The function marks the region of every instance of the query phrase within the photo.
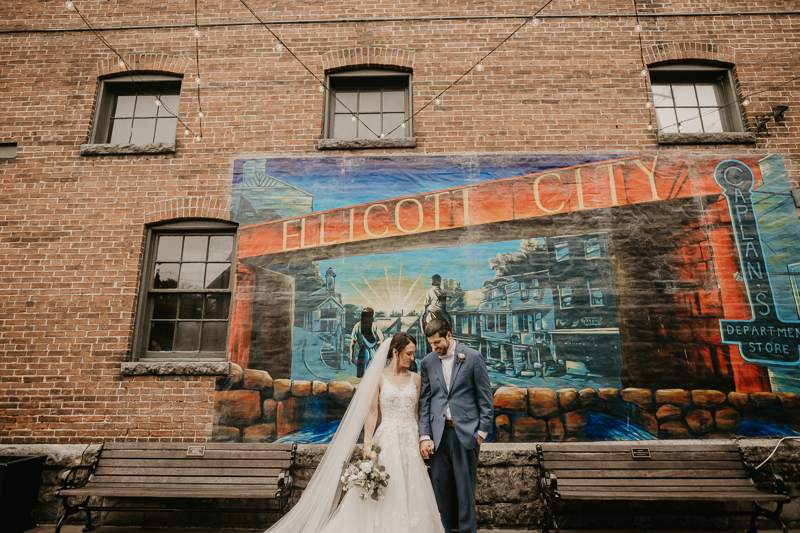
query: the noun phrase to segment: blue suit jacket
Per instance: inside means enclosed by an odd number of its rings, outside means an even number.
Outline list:
[[[437,449],[444,431],[446,410],[449,405],[456,433],[461,444],[467,449],[473,449],[477,444],[477,431],[491,432],[493,423],[493,395],[485,362],[481,353],[456,342],[455,350],[456,358],[451,376],[451,382],[449,392],[445,383],[440,359],[435,351],[428,354],[420,363],[421,385],[419,409],[419,435],[430,435]],[[460,353],[466,354],[464,362],[458,363],[457,358]]]

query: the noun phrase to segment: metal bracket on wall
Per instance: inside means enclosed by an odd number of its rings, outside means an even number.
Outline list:
[[[800,208],[800,189],[795,188],[791,190],[792,194],[794,198],[796,207]]]

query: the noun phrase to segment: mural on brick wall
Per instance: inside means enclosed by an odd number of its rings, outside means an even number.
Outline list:
[[[483,353],[495,388],[496,428],[490,438],[497,441],[600,440],[779,435],[800,435],[800,225],[781,157],[731,157],[674,153],[667,155],[510,155],[302,157],[234,160],[231,217],[240,223],[236,278],[229,350],[234,372],[217,383],[214,435],[216,440],[326,442],[335,430],[376,343],[402,329],[417,338],[417,360],[429,351],[421,328],[434,315],[450,321],[455,339]]]

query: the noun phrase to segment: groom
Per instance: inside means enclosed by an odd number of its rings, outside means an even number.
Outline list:
[[[449,322],[437,317],[427,323],[424,333],[433,349],[420,363],[421,383],[419,406],[420,453],[424,457],[430,457],[432,483],[445,533],[449,533],[455,525],[461,533],[476,533],[477,527],[475,500],[477,469],[480,445],[492,429],[493,419],[493,402],[492,391],[484,359],[479,352],[454,341]]]

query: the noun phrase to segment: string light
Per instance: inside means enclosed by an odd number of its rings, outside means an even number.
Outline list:
[[[121,69],[126,67],[125,61],[121,58],[120,58],[118,62],[118,65]]]
[[[742,102],[742,106],[747,106],[751,104],[749,97],[745,97],[745,98]]]
[[[184,134],[187,135],[189,135],[191,133],[189,129],[187,128],[184,129]]]
[[[323,85],[320,85],[319,84],[318,89],[320,93],[324,93],[325,89]]]
[[[479,71],[483,71],[484,69],[482,62],[478,62],[477,67],[476,65],[476,70]]]
[[[156,107],[161,106],[161,102],[160,99],[156,98],[155,101],[155,105],[158,106]]]
[[[357,119],[355,115],[351,115],[351,120],[352,122],[356,122]]]
[[[198,114],[199,118],[203,118],[204,116],[204,114],[201,110]]]
[[[404,129],[406,128],[406,123],[404,122],[402,122],[400,127]]]
[[[682,123],[679,122],[677,125],[678,130],[681,131],[683,130],[683,126]]]
[[[439,96],[437,96],[435,100],[435,104],[438,105],[442,104],[441,103],[441,97]]]
[[[203,135],[199,134],[195,136],[195,141],[200,142],[202,140],[202,136]]]
[[[380,136],[381,139],[385,138],[385,134],[383,133],[381,133]]]
[[[201,77],[199,75],[195,78],[195,82],[199,84],[201,83]]]
[[[540,24],[540,20],[534,16],[531,20],[530,22],[533,27],[538,27]]]
[[[65,5],[66,5],[66,8],[70,10],[74,10],[74,5],[72,1],[67,1]]]
[[[281,52],[283,49],[283,45],[282,43],[278,43],[275,47],[275,51],[277,52]]]
[[[646,108],[649,109],[652,107],[652,103],[649,99],[646,103]]]
[[[198,26],[195,26],[193,30],[193,34],[195,38],[199,38],[201,34],[200,30]]]
[[[640,73],[641,78],[642,77],[646,77],[648,74],[648,72],[646,68],[643,68]]]
[[[653,125],[652,122],[648,124],[647,128],[648,130],[652,130],[653,129]]]
[[[641,24],[637,23],[634,28],[634,30],[636,33],[640,33],[641,32],[643,28]]]

